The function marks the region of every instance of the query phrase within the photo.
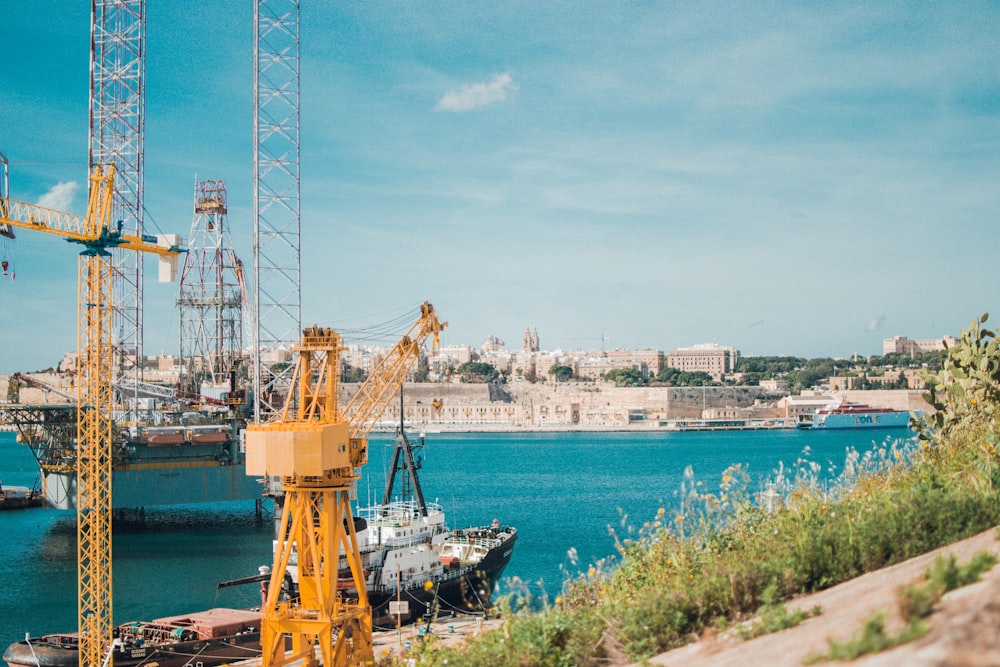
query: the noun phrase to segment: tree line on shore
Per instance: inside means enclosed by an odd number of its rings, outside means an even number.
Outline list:
[[[868,357],[856,356],[849,359],[807,358],[784,356],[755,356],[741,358],[734,372],[717,381],[708,373],[699,371],[689,372],[667,366],[655,375],[649,375],[636,368],[617,368],[604,373],[603,381],[619,387],[640,386],[719,386],[730,385],[757,386],[762,381],[776,379],[785,380],[793,392],[816,386],[823,380],[832,376],[857,377],[856,389],[901,389],[907,387],[907,381],[902,371],[906,369],[926,369],[932,372],[940,370],[946,351],[909,354],[892,354]],[[475,383],[505,382],[508,378],[490,363],[473,360],[457,366],[452,373],[464,382]],[[557,382],[570,382],[580,380],[570,365],[554,364],[547,371],[547,376]],[[526,377],[529,382],[545,379]]]

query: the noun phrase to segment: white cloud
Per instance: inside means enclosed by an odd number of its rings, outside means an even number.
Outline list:
[[[867,331],[872,332],[879,331],[884,324],[887,318],[885,315],[881,315],[876,318],[870,321],[866,328]]]
[[[73,181],[68,182],[60,182],[51,188],[43,195],[39,199],[37,203],[38,206],[59,211],[69,211],[71,207],[76,193],[79,188],[78,182]]]
[[[506,100],[509,92],[517,90],[517,86],[507,72],[496,76],[487,83],[479,83],[466,85],[459,89],[447,91],[438,102],[435,110],[444,111],[463,112],[483,107]]]

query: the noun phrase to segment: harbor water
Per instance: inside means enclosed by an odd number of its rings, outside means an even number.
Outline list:
[[[440,502],[452,527],[488,524],[495,519],[520,531],[514,555],[502,579],[500,595],[523,582],[536,597],[557,595],[566,579],[615,554],[613,530],[620,536],[654,518],[659,507],[673,513],[689,465],[696,479],[717,486],[724,469],[742,463],[752,477],[752,490],[761,489],[782,462],[787,470],[805,455],[824,476],[839,473],[849,447],[860,451],[911,435],[907,429],[814,432],[787,430],[648,433],[428,434],[420,476],[426,500]],[[270,564],[273,526],[269,516],[257,520],[252,502],[145,509],[143,521],[116,522],[113,542],[115,624],[219,606],[249,607],[259,604],[259,590],[254,584],[217,590],[217,583],[258,573],[258,566]],[[76,541],[74,512],[40,509],[0,511],[0,648],[25,636],[76,629]],[[0,433],[0,484],[30,486],[38,484],[37,467],[28,449],[16,443],[13,433]],[[357,489],[361,505],[378,502],[391,458],[391,435],[372,436],[369,463]]]

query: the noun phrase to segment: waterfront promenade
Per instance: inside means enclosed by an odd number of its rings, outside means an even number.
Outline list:
[[[404,417],[411,425],[432,432],[487,432],[635,431],[677,430],[679,423],[703,420],[715,422],[745,422],[748,428],[792,427],[803,411],[841,400],[900,410],[931,410],[919,390],[817,391],[793,397],[786,392],[774,392],[758,386],[674,387],[659,386],[619,387],[599,381],[581,382],[556,382],[493,384],[455,383],[407,383],[404,387]],[[26,386],[21,388],[19,400],[23,404],[67,402],[59,393]],[[386,409],[379,426],[381,430],[394,430],[399,421],[399,405],[393,401]],[[42,382],[66,392],[72,390],[66,378],[48,373],[31,375]],[[358,384],[342,383],[344,401],[356,391]],[[0,375],[0,405],[7,394],[8,377]]]

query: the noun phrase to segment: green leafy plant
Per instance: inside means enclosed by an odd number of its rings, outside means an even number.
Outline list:
[[[885,611],[876,611],[865,621],[861,630],[857,636],[849,640],[841,642],[831,640],[828,653],[810,656],[803,661],[806,665],[825,660],[853,660],[865,655],[890,649],[919,637],[926,633],[926,626],[921,622],[911,623],[901,632],[897,634],[889,633],[885,626]]]
[[[933,445],[943,444],[949,436],[971,426],[977,427],[985,422],[994,426],[1000,413],[1000,343],[995,332],[982,326],[989,318],[987,313],[972,321],[968,330],[962,332],[959,342],[948,350],[940,371],[922,373],[926,388],[925,400],[936,410],[913,422],[913,426],[921,439]]]
[[[984,551],[979,553],[963,565],[958,565],[955,555],[938,556],[925,574],[925,581],[908,586],[900,592],[900,611],[903,618],[912,621],[929,616],[940,599],[947,592],[978,581],[984,572],[993,567],[997,562],[997,557],[990,552]]]

